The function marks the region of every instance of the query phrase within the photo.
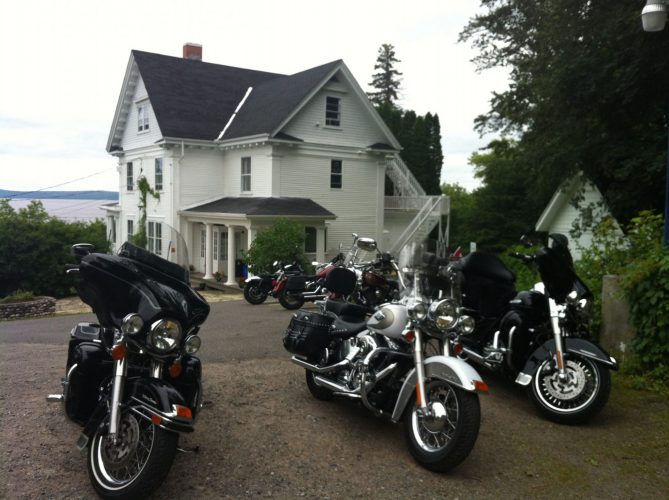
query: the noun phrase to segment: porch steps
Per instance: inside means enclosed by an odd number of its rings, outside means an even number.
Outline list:
[[[205,280],[201,274],[191,274],[190,279],[190,283],[192,288],[199,290],[212,289],[221,291],[226,292],[238,294],[242,289],[237,286],[230,286],[226,285],[222,282],[217,282],[219,281],[209,279]]]

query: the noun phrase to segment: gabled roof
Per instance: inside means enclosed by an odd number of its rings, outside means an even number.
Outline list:
[[[143,81],[162,136],[168,138],[213,141],[217,139],[224,141],[256,136],[263,136],[297,142],[302,140],[282,134],[281,129],[323,85],[339,71],[345,76],[391,144],[390,150],[399,150],[401,146],[369,102],[343,61],[338,60],[291,75],[276,74],[133,50],[130,59],[107,146],[107,151],[112,152],[120,146],[119,115],[128,109],[132,82],[140,75]]]
[[[283,197],[225,197],[218,200],[185,210],[185,212],[206,213],[221,213],[245,215],[249,217],[261,217],[266,216],[279,217],[283,216],[298,217],[316,217],[324,219],[332,219],[337,218],[334,214],[312,200],[307,198]]]

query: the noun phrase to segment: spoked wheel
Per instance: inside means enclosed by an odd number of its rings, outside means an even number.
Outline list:
[[[243,292],[245,300],[251,304],[256,305],[263,303],[267,299],[268,293],[261,288],[260,284],[256,281],[251,281],[253,282],[246,283]]]
[[[598,413],[607,403],[610,393],[611,380],[609,371],[598,363],[584,357],[576,356],[565,360],[566,377],[561,379],[552,359],[545,360],[538,368],[531,383],[530,394],[540,412],[555,423],[572,424],[581,423]]]
[[[287,292],[285,288],[280,291],[278,295],[278,299],[280,303],[283,307],[287,309],[292,310],[300,308],[304,304],[305,300],[301,293],[292,294]]]
[[[178,434],[166,431],[154,425],[149,421],[127,411],[121,416],[120,428],[115,441],[107,435],[98,430],[91,442],[88,454],[88,471],[94,489],[102,498],[142,498],[147,496],[161,484],[169,471],[177,449]]]
[[[469,454],[477,439],[480,423],[480,408],[478,395],[453,386],[442,380],[433,380],[425,386],[427,402],[431,415],[422,415],[416,404],[415,395],[407,408],[403,420],[405,432],[412,456],[425,468],[438,472],[446,472],[461,463]]]

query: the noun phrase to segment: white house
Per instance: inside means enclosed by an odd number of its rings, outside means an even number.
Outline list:
[[[535,230],[551,233],[562,233],[569,239],[569,246],[574,260],[579,260],[584,249],[590,248],[593,242],[593,230],[603,219],[612,215],[599,189],[582,174],[577,174],[557,189],[536,223]]]
[[[147,213],[149,249],[164,256],[169,244],[165,225],[176,228],[185,238],[193,268],[210,278],[215,271],[222,271],[230,284],[235,282],[235,261],[250,245],[257,233],[281,216],[305,224],[307,252],[320,262],[337,251],[340,242],[349,244],[352,232],[376,238],[384,249],[397,251],[412,238],[423,237],[448,210],[447,198],[427,196],[397,155],[402,148],[368,100],[343,61],[338,60],[291,75],[283,75],[202,62],[202,46],[185,43],[183,59],[139,51],[131,51],[106,150],[118,159],[120,203],[106,206],[109,237],[118,244],[136,231],[140,216],[137,180],[143,175],[160,195],[159,201],[148,196]],[[395,196],[383,197],[386,174],[394,182]]]

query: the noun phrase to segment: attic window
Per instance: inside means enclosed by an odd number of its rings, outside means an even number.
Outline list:
[[[137,104],[138,129],[138,132],[147,131],[149,130],[149,119],[148,104],[149,103],[146,102]]]
[[[340,103],[341,99],[337,97],[327,96],[326,101],[325,126],[330,126],[339,127],[341,122],[340,119]]]

